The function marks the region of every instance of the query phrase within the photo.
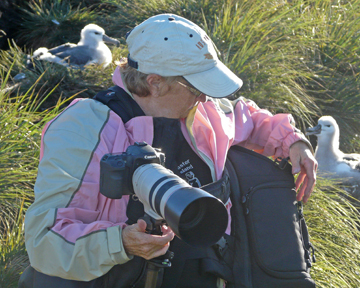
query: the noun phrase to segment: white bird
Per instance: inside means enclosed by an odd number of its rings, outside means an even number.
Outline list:
[[[314,127],[306,129],[306,135],[316,135],[318,140],[317,146],[315,150],[315,157],[318,162],[318,171],[320,176],[331,178],[341,178],[345,184],[352,186],[354,188],[352,192],[359,191],[359,195],[353,195],[359,197],[360,195],[360,154],[352,153],[354,154],[347,154],[340,151],[339,146],[340,133],[338,124],[334,118],[330,116],[322,116],[318,121],[318,125]]]
[[[49,49],[45,47],[41,47],[34,51],[33,56],[28,58],[27,64],[29,69],[33,68],[31,58],[39,60],[44,60],[57,63],[69,67],[82,67],[94,63],[101,64],[105,67],[111,63],[112,59],[112,54],[105,42],[111,43],[119,46],[120,42],[117,40],[107,36],[104,29],[95,24],[88,24],[82,29],[80,41],[76,44],[72,43],[68,43]]]

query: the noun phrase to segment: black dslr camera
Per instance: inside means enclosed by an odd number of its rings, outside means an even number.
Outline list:
[[[176,175],[171,170],[164,168],[165,160],[165,155],[144,142],[140,142],[128,147],[125,153],[113,154],[107,154],[102,157],[100,164],[100,193],[109,198],[115,199],[119,199],[124,195],[130,195],[135,194],[143,205],[145,214],[155,223],[163,223],[164,219],[177,236],[187,243],[196,247],[202,247],[209,246],[217,242],[222,236],[226,229],[228,221],[227,211],[223,203],[217,198],[202,189],[190,186],[185,180]]]
[[[165,166],[165,154],[160,152],[160,149],[156,149],[144,142],[135,142],[135,144],[128,147],[125,153],[110,153],[103,156],[100,163],[100,193],[109,198],[116,199],[122,198],[122,195],[132,195],[134,192],[132,181],[132,177],[135,170],[139,167],[144,164],[156,163]]]

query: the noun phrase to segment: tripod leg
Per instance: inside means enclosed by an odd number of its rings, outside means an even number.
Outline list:
[[[158,276],[160,269],[163,269],[155,265],[150,262],[147,263],[147,268],[146,279],[144,288],[156,288],[157,280],[158,280]]]

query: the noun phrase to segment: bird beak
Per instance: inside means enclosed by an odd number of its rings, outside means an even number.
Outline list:
[[[103,41],[109,43],[116,45],[118,47],[120,46],[120,42],[119,41],[104,34],[103,37]]]
[[[317,126],[308,128],[306,130],[306,135],[313,135],[320,134],[321,132],[321,126],[319,123]]]

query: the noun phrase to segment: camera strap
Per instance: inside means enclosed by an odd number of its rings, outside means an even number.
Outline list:
[[[219,199],[225,204],[227,203],[230,197],[230,179],[229,174],[227,169],[225,168],[222,178],[217,181],[211,183],[200,187],[202,189]]]

